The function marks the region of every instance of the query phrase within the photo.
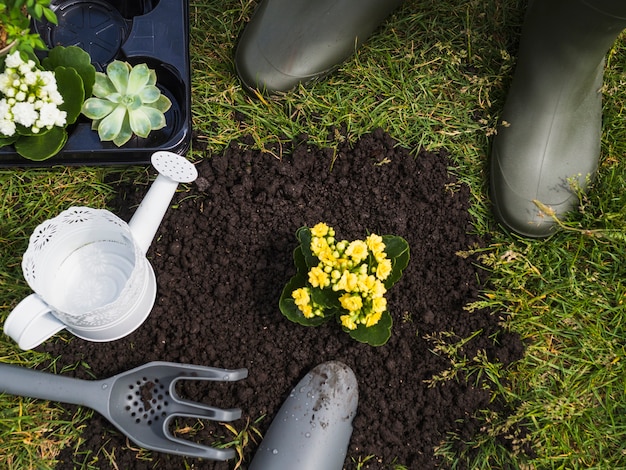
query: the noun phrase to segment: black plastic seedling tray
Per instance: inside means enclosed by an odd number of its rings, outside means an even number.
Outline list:
[[[114,60],[123,60],[133,64],[145,63],[157,73],[157,85],[172,102],[172,106],[165,114],[167,126],[160,130],[152,131],[147,138],[134,137],[125,145],[118,147],[111,142],[100,142],[96,131],[91,130],[91,121],[83,116],[74,124],[67,128],[70,137],[61,152],[49,159],[41,162],[33,162],[18,155],[11,146],[0,147],[0,167],[71,165],[121,165],[150,163],[150,156],[156,151],[163,149],[183,155],[189,149],[191,140],[191,87],[190,82],[188,0],[51,0],[58,19],[58,25],[47,23],[35,24],[34,29],[39,32],[48,47],[76,45],[89,53],[97,70],[103,71],[108,63]]]

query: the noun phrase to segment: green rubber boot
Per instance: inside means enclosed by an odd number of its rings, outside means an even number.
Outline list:
[[[300,83],[306,83],[326,75],[354,53],[357,48],[378,28],[385,19],[404,0],[263,0],[246,26],[238,42],[235,54],[236,70],[245,89],[269,93],[289,91]]]
[[[493,142],[491,160],[491,197],[495,214],[502,224],[518,234],[533,238],[543,238],[555,232],[556,225],[549,212],[561,217],[576,206],[578,200],[572,188],[578,186],[584,190],[596,172],[600,155],[601,121],[601,91],[605,56],[617,37],[626,26],[626,0],[531,0],[526,14],[514,78],[501,117],[497,134]],[[538,201],[548,207],[547,211],[541,211],[534,201]]]

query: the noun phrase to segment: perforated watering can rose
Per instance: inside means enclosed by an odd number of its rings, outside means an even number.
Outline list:
[[[334,318],[353,339],[375,346],[385,344],[391,335],[392,318],[387,309],[386,292],[401,276],[409,261],[410,253],[407,241],[399,236],[370,234],[365,240],[336,241],[334,229],[321,222],[312,228],[302,227],[295,233],[300,243],[293,254],[297,273],[287,284],[282,293],[279,304],[281,312],[291,321],[307,326],[316,326]]]

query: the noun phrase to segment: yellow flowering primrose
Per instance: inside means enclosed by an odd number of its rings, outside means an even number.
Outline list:
[[[316,315],[313,311],[312,305],[308,304],[306,305],[302,305],[297,307],[303,312],[304,317],[309,319],[314,317]]]
[[[328,225],[322,222],[321,222],[317,224],[310,230],[313,237],[325,237],[329,233],[330,229]]]
[[[387,308],[387,299],[384,297],[377,297],[372,299],[372,310],[373,312],[382,314]]]
[[[357,312],[361,310],[363,306],[363,300],[361,296],[357,295],[352,295],[347,293],[342,295],[339,299],[342,307],[350,312]]]
[[[385,259],[380,262],[379,262],[377,267],[376,270],[376,277],[379,279],[384,281],[391,274],[392,270],[392,263],[390,259]]]
[[[359,274],[358,279],[358,291],[365,293],[369,293],[375,289],[376,283],[376,277],[372,275],[363,274]]]
[[[408,243],[401,237],[370,235],[363,240],[349,241],[336,239],[334,229],[321,221],[312,228],[302,227],[296,235],[302,244],[308,239],[308,252],[303,245],[299,251],[294,253],[298,274],[292,278],[288,288],[284,289],[280,302],[281,312],[292,321],[307,326],[317,326],[332,317],[338,318],[344,329],[356,340],[376,346],[384,344],[389,339],[392,322],[387,306],[385,282],[389,285],[395,282],[409,261]],[[290,294],[294,301],[287,301]]]
[[[333,266],[337,263],[338,259],[337,253],[329,246],[327,246],[316,253],[313,252],[318,259],[325,265],[329,266]]]
[[[378,252],[373,252],[374,259],[375,259],[377,263],[379,263],[388,258],[385,252],[386,251],[376,251]]]
[[[328,274],[322,269],[318,266],[311,268],[308,274],[308,279],[311,286],[315,288],[318,287],[324,288],[330,285],[330,279]]]
[[[341,315],[340,317],[341,325],[345,327],[350,330],[354,330],[358,327],[352,315]]]
[[[307,288],[300,288],[298,289],[297,289],[292,292],[292,296],[294,299],[295,304],[299,306],[304,305],[306,305],[310,303],[310,297],[309,292]]]
[[[383,297],[387,290],[384,286],[384,284],[378,279],[376,279],[373,289],[370,290],[370,294],[372,298],[378,298]]]
[[[326,239],[327,238],[319,237],[312,237],[311,242],[311,252],[316,256],[323,251],[330,249],[330,248]]]
[[[339,290],[343,290],[347,292],[352,292],[356,290],[358,285],[358,275],[347,270],[343,271],[343,272],[341,277],[333,287],[333,290],[337,291]]]
[[[366,327],[371,327],[376,325],[380,320],[383,312],[373,312],[366,316],[364,323]]]
[[[374,254],[384,252],[385,248],[385,245],[382,237],[376,234],[372,234],[367,237],[365,242],[370,251]]]
[[[368,257],[368,249],[367,245],[364,241],[360,240],[355,240],[349,244],[344,253],[351,258],[355,263],[359,263],[364,260]]]

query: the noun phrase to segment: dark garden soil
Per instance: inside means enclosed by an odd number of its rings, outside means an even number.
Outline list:
[[[433,453],[449,432],[469,441],[481,425],[474,417],[479,410],[510,412],[481,387],[473,387],[460,378],[429,387],[426,381],[450,367],[449,359],[433,352],[435,336],[452,343],[479,332],[461,351],[469,359],[482,349],[491,361],[509,365],[524,353],[520,338],[501,329],[497,312],[483,310],[468,312],[462,307],[477,299],[486,274],[474,259],[461,257],[457,252],[485,243],[471,233],[468,187],[458,182],[447,170],[451,163],[445,151],[411,154],[380,130],[351,145],[341,143],[333,161],[333,151],[294,143],[280,160],[270,154],[247,150],[234,142],[222,155],[214,155],[198,164],[199,178],[188,191],[177,193],[148,254],[158,280],[157,302],[148,320],[133,334],[112,343],[91,343],[81,340],[49,341],[39,348],[59,356],[57,368],[83,361],[89,365],[64,373],[81,378],[104,378],[156,359],[229,368],[249,368],[249,377],[241,382],[185,387],[187,397],[223,407],[241,407],[244,417],[235,423],[238,428],[265,416],[256,426],[263,433],[294,386],[314,365],[334,359],[348,364],[358,377],[360,399],[348,456],[377,456],[363,465],[363,469],[381,469],[395,461],[412,469],[431,469],[443,464]],[[302,225],[312,226],[322,220],[336,229],[338,239],[362,239],[370,232],[403,236],[410,244],[411,260],[401,279],[387,294],[389,309],[394,319],[391,340],[378,348],[355,342],[334,322],[311,329],[291,323],[281,315],[277,305],[283,286],[295,272],[291,253],[297,245],[294,232]],[[187,459],[188,468],[181,457],[152,453],[152,461],[145,461],[131,443],[98,414],[83,429],[84,444],[61,451],[59,469],[72,469],[85,459],[85,451],[100,452],[96,466],[103,469],[176,469],[187,468],[227,470],[235,464]],[[109,208],[128,221],[148,185],[118,185],[117,197]],[[210,423],[200,429],[192,423],[180,423],[194,429],[196,441],[209,442],[217,436],[232,440],[226,427]],[[258,445],[251,441],[244,454],[249,462]],[[116,468],[110,465],[101,447],[116,458]],[[344,468],[353,469],[357,465],[348,458]]]

